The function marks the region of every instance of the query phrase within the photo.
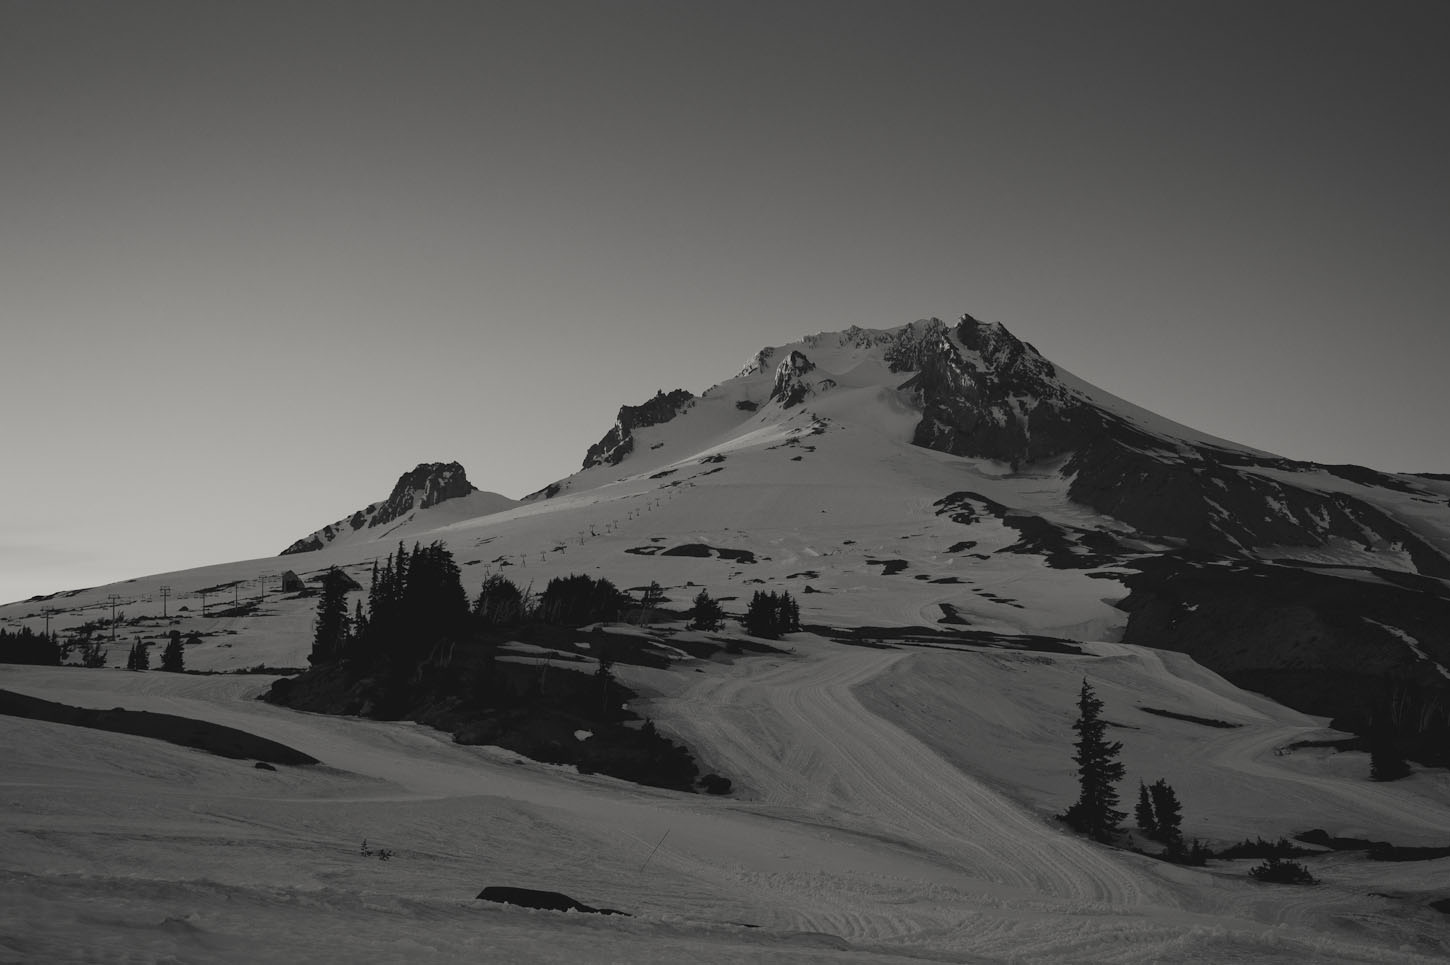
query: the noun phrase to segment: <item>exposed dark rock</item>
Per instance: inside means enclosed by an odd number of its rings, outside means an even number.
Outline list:
[[[757,562],[753,551],[713,547],[706,544],[693,543],[677,545],[663,551],[658,555],[667,556],[682,556],[704,558],[712,557],[750,564]]]
[[[769,398],[773,401],[779,401],[782,408],[789,408],[802,402],[812,392],[812,386],[803,377],[816,367],[804,354],[798,351],[794,351],[777,366],[774,384]]]
[[[1162,709],[1144,706],[1140,706],[1140,710],[1153,715],[1174,719],[1220,729],[1231,729],[1240,727],[1243,725],[1212,718],[1208,718]]]
[[[885,351],[883,356],[891,372],[918,371],[925,366],[931,344],[946,333],[946,326],[939,317],[912,323],[902,328]]]
[[[490,886],[485,888],[476,896],[476,900],[484,900],[540,910],[567,911],[606,915],[628,915],[625,913],[612,909],[587,906],[559,892],[507,886]]]
[[[965,314],[955,330],[955,343],[944,327],[931,329],[908,354],[918,373],[901,386],[911,392],[924,413],[913,437],[914,444],[954,454],[991,458],[1016,465],[1059,456],[1084,443],[1097,427],[1096,411],[1069,393],[1055,378],[1054,366],[998,324],[986,325]]]
[[[1117,605],[1129,613],[1124,642],[1183,652],[1239,686],[1258,691],[1302,712],[1333,717],[1336,728],[1366,733],[1376,704],[1397,690],[1422,694],[1425,705],[1450,703],[1450,686],[1435,664],[1450,664],[1450,643],[1442,631],[1450,622],[1450,590],[1439,580],[1402,573],[1392,582],[1371,571],[1341,571],[1184,553],[1137,560],[1138,573],[1125,578],[1132,592]],[[1424,763],[1450,763],[1435,730],[1422,734],[1411,757]]]
[[[388,499],[373,512],[367,524],[371,528],[388,523],[415,509],[425,509],[447,500],[469,495],[477,489],[467,480],[465,470],[458,462],[420,464],[411,471],[400,477]]]
[[[634,450],[634,429],[666,423],[675,418],[694,397],[688,390],[678,389],[668,393],[659,390],[653,398],[638,406],[621,406],[615,423],[599,442],[590,447],[583,462],[583,469],[601,465],[617,465]]]
[[[344,519],[329,525],[295,542],[282,551],[281,556],[321,550],[345,530],[353,531],[387,525],[411,512],[428,508],[448,500],[469,495],[478,490],[467,480],[465,470],[458,462],[445,463],[423,463],[399,477],[388,499],[381,503],[374,503]]]

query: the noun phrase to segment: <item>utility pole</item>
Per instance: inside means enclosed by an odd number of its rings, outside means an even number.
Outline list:
[[[50,624],[52,615],[54,612],[53,608],[49,607],[45,607],[43,610],[43,614],[45,621],[45,634],[48,641],[50,637]]]
[[[163,601],[163,618],[167,618],[167,600],[171,594],[172,588],[168,585],[163,585],[159,587],[159,593]]]
[[[239,606],[239,591],[240,581],[236,582],[238,583],[234,583],[234,606]]]
[[[206,600],[209,591],[204,589],[197,592],[201,596],[202,602],[202,615],[206,616]]]
[[[116,607],[120,598],[119,594],[112,593],[107,596],[110,602],[111,614],[111,640],[114,644],[116,637],[115,633],[116,623]]]

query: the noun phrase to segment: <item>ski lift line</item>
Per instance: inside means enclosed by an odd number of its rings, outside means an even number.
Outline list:
[[[667,837],[671,830],[667,828],[666,830],[649,854],[640,868],[640,873],[644,873],[643,872]]]

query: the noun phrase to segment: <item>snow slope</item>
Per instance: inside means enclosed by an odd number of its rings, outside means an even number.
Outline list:
[[[1407,845],[1450,846],[1450,776],[1427,771],[1387,786],[1368,783],[1365,755],[1289,746],[1335,735],[1315,720],[1238,689],[1183,656],[1123,645],[1120,567],[1053,565],[1044,551],[1022,551],[1021,518],[1036,515],[1068,535],[1090,530],[1153,549],[1126,526],[1071,502],[1058,469],[956,457],[909,445],[918,416],[869,332],[848,338],[815,336],[773,352],[774,363],[798,347],[816,364],[806,401],[787,409],[770,400],[773,364],[715,386],[670,422],[635,430],[632,454],[561,481],[555,494],[480,515],[431,516],[405,538],[448,543],[472,593],[490,572],[540,589],[550,577],[585,572],[634,588],[657,579],[676,608],[704,587],[738,615],[755,589],[789,589],[819,632],[793,635],[780,655],[615,670],[642,695],[635,708],[737,784],[730,798],[677,794],[521,760],[495,748],[461,747],[425,727],[295,713],[253,700],[274,678],[0,667],[0,687],[84,706],[144,709],[209,719],[292,745],[323,760],[321,767],[272,771],[138,739],[1,717],[0,961],[175,961],[864,962],[1439,961],[1450,955],[1450,925],[1428,902],[1450,896],[1450,860],[1380,864],[1348,853],[1315,860],[1316,889],[1256,885],[1243,861],[1190,870],[1085,843],[1051,820],[1074,796],[1070,725],[1077,687],[1086,676],[1104,699],[1132,781],[1168,778],[1184,803],[1185,831],[1218,845],[1316,828]],[[87,623],[109,636],[112,603],[119,613],[113,667],[136,637],[197,632],[186,666],[203,671],[305,664],[316,600],[280,592],[277,575],[288,567],[310,580],[336,564],[363,581],[391,539],[152,576],[0,608],[0,625],[70,630]],[[980,631],[1078,640],[1082,654],[973,647],[833,644],[835,628],[938,627],[950,612]],[[488,884],[554,889],[634,916],[603,918],[517,909],[472,900]],[[1151,713],[1150,707],[1238,724],[1218,729]],[[362,839],[396,853],[387,863],[359,854]],[[664,555],[667,550],[702,545],[708,555]],[[947,508],[948,493],[977,494]],[[1410,500],[1397,513],[1431,512]]]
[[[1070,722],[1059,706],[1028,727],[1003,721],[990,741],[977,725],[1005,706],[1029,712],[1066,695],[1080,671],[1093,675],[1114,718],[1127,715],[1118,695],[1157,680],[1156,698],[1192,693],[1196,708],[1236,712],[1246,729],[1194,756],[1200,779],[1178,783],[1190,824],[1270,834],[1287,830],[1275,816],[1291,813],[1340,833],[1369,821],[1396,837],[1444,840],[1450,786],[1430,774],[1387,789],[1336,773],[1322,762],[1275,758],[1266,746],[1316,726],[1133,647],[1045,664],[1034,654],[910,652],[831,645],[802,635],[794,655],[700,666],[701,674],[636,671],[669,685],[648,707],[747,785],[729,800],[666,792],[524,761],[493,749],[459,747],[427,728],[293,713],[251,700],[265,679],[24,668],[6,675],[8,687],[69,702],[203,716],[287,743],[323,759],[323,766],[266,771],[163,744],[27,721],[6,721],[0,960],[354,960],[667,961],[1434,961],[1450,952],[1450,928],[1418,898],[1442,883],[1444,861],[1388,865],[1341,859],[1316,867],[1325,882],[1313,890],[1254,885],[1239,868],[1183,869],[1085,843],[1044,818],[1040,801],[1011,792],[1031,774],[1066,769]],[[490,883],[546,888],[633,914],[629,919],[528,911],[472,901]],[[1146,756],[1183,744],[1183,722],[1133,718],[1127,758],[1136,772]],[[947,713],[993,752],[946,753],[915,735],[923,713]],[[1217,781],[1249,775],[1256,801],[1202,792]],[[869,710],[909,695],[925,698],[887,717]],[[388,863],[359,855],[361,841],[396,852]]]

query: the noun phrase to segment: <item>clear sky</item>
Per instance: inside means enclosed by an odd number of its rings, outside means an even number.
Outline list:
[[[730,2],[272,2],[0,0],[0,600],[266,554],[388,493],[397,476],[420,461],[461,461],[477,486],[518,497],[572,472],[621,406],[677,386],[699,391],[732,375],[757,348],[855,324],[884,328],[931,315],[998,320],[1083,379],[1181,422],[1292,458],[1449,473],[1450,137],[1450,6],[1439,2]]]

